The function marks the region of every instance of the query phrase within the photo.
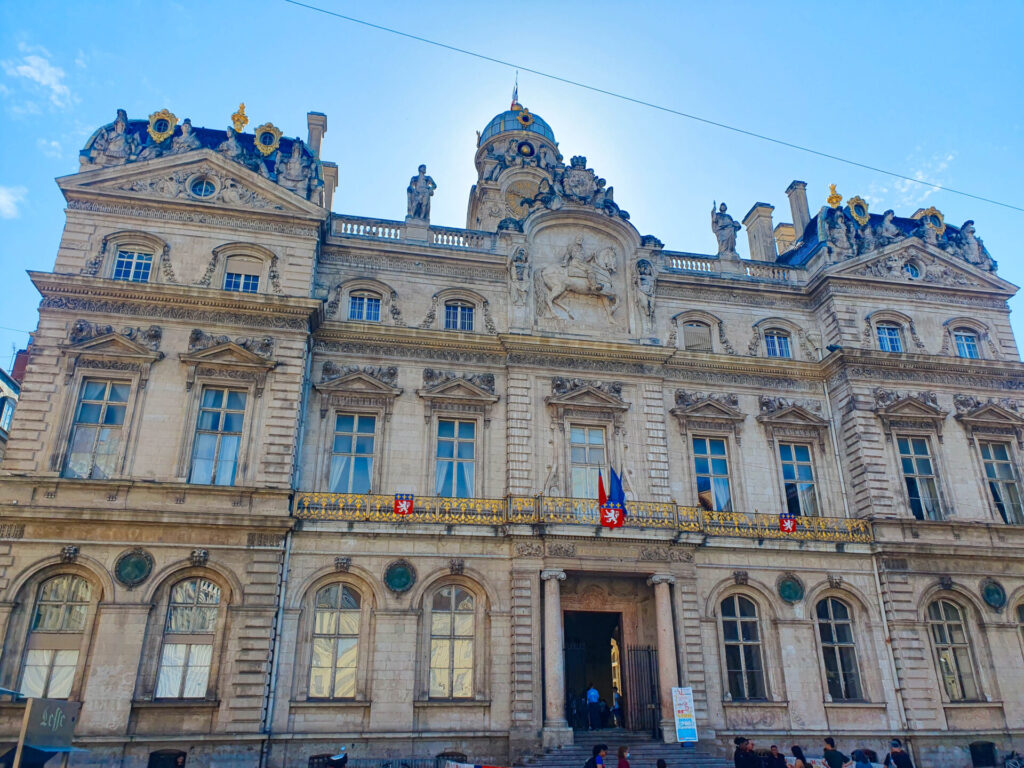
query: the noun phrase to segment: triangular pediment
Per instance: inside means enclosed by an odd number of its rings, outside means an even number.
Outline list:
[[[213,150],[202,149],[186,153],[91,170],[59,178],[57,182],[68,199],[89,193],[166,202],[181,202],[205,207],[228,208],[286,214],[323,219],[328,214],[325,210],[242,165],[229,160]],[[191,184],[200,177],[208,178],[214,185],[213,194],[203,198],[196,197],[190,190]]]
[[[981,269],[956,256],[917,238],[909,238],[884,248],[875,250],[839,263],[828,270],[834,277],[859,278],[871,281],[895,282],[908,285],[917,284],[926,286],[997,291],[1011,293],[1017,292],[1017,287],[993,273]]]
[[[901,398],[886,406],[878,408],[877,413],[889,416],[930,418],[946,416],[946,412],[939,408],[914,397],[907,396]]]
[[[66,345],[64,349],[77,355],[86,354],[105,357],[141,358],[148,360],[153,360],[161,358],[162,354],[118,333],[112,332],[100,335],[93,338]]]
[[[493,403],[499,400],[497,396],[468,380],[460,378],[449,379],[431,387],[418,390],[417,395],[429,399],[445,399],[467,401],[477,401],[483,403]]]
[[[586,385],[562,395],[550,396],[544,401],[549,405],[598,408],[605,409],[609,408],[621,410],[628,409],[628,404],[622,400],[592,385]]]
[[[180,355],[180,359],[184,362],[195,365],[199,364],[268,369],[273,367],[277,364],[248,350],[233,342],[225,342],[202,350]]]
[[[325,394],[337,392],[382,395],[393,397],[401,393],[401,389],[393,387],[377,379],[370,375],[360,371],[347,374],[335,379],[316,385],[318,391]]]
[[[687,406],[678,406],[670,411],[673,415],[691,418],[728,420],[733,421],[741,421],[746,418],[746,414],[714,399],[706,399]]]
[[[1024,426],[1024,418],[1018,413],[994,403],[987,403],[964,413],[958,414],[955,418],[963,422],[984,423],[1004,425]]]
[[[793,426],[802,426],[820,428],[827,426],[827,420],[799,405],[790,405],[769,413],[765,413],[757,417],[758,422],[769,424]]]

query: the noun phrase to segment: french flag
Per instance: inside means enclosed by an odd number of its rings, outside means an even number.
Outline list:
[[[625,501],[625,496],[620,477],[613,468],[610,468],[610,476],[609,493],[605,494],[602,477],[600,473],[598,488],[601,519],[601,525],[610,528],[622,527],[627,513]]]

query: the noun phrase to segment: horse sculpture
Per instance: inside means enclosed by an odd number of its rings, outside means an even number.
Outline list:
[[[613,248],[607,247],[587,257],[579,246],[573,253],[571,245],[564,263],[566,268],[551,266],[534,272],[535,294],[538,305],[538,314],[554,316],[553,307],[558,307],[571,319],[576,319],[570,308],[561,301],[566,293],[598,297],[609,321],[614,323],[614,314],[618,306],[618,298],[614,291],[612,275],[616,270],[616,255]]]

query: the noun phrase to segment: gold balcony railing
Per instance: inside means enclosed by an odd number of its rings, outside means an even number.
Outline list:
[[[535,497],[514,496],[501,499],[469,499],[416,496],[412,515],[401,516],[394,513],[394,497],[390,495],[305,492],[295,495],[294,515],[298,519],[339,521],[481,525],[552,524],[600,526],[599,508],[594,500],[539,496]],[[868,543],[873,540],[870,522],[858,519],[827,517],[797,517],[795,532],[785,533],[780,530],[778,516],[764,513],[718,512],[666,502],[628,501],[624,529],[650,529],[746,538],[834,542],[839,543]]]

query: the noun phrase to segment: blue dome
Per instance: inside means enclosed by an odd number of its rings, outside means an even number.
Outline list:
[[[480,143],[482,144],[499,133],[517,131],[537,134],[556,144],[553,132],[546,122],[536,114],[529,113],[533,121],[530,125],[524,125],[519,121],[518,117],[524,114],[525,110],[519,111],[508,110],[494,117],[488,124],[481,135]]]

